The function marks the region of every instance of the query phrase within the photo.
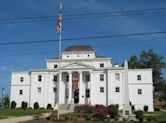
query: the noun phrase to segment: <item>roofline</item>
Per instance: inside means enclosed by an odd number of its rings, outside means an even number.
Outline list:
[[[93,58],[79,59],[47,59],[46,62],[57,61],[74,61],[72,60],[79,61],[88,61],[91,60],[89,61],[94,60],[102,60],[104,59],[108,60],[112,60],[112,58],[110,57],[106,57],[104,58]]]
[[[29,71],[20,71],[16,72],[10,72],[13,74],[25,73],[29,73]]]
[[[28,71],[24,71],[20,72],[22,71],[18,72],[12,72],[12,74],[28,73],[35,72],[59,72],[60,69],[56,68],[58,69],[35,69]],[[110,68],[104,68],[102,69],[98,68],[94,68],[93,69],[98,71],[99,70],[124,70],[124,67],[114,67]],[[151,71],[154,69],[148,68],[143,69],[145,68],[141,69],[127,69],[130,71]],[[92,68],[88,68],[91,69],[92,69]],[[86,67],[85,69],[87,69]]]
[[[146,71],[144,70],[148,71],[152,71],[154,69],[150,68],[141,68],[139,69],[129,69],[129,71],[144,71],[142,70]]]
[[[82,53],[89,52],[87,53],[91,52],[95,53],[95,51],[64,51],[61,53]]]

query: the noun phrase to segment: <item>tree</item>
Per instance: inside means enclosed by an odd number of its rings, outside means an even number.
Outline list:
[[[131,69],[138,68],[152,68],[153,70],[153,83],[156,91],[159,91],[162,87],[164,83],[165,85],[165,81],[163,77],[162,78],[163,72],[162,74],[162,69],[166,68],[166,64],[164,60],[164,57],[159,55],[156,53],[155,53],[153,49],[151,49],[147,51],[142,51],[142,53],[138,56],[140,57],[134,56],[136,55],[131,56],[131,58],[129,60],[129,68],[133,68]]]
[[[129,60],[128,62],[130,70],[131,69],[141,68],[141,64],[140,63],[137,56],[133,55],[132,55]]]
[[[9,96],[7,95],[3,98],[3,102],[4,108],[9,108],[10,102]]]
[[[166,64],[164,60],[164,57],[161,56],[155,53],[153,49],[148,50],[150,51],[142,51],[141,55],[140,56],[140,63],[141,63],[143,68],[153,68],[153,80],[154,86],[161,82],[163,79],[161,70],[166,67]]]

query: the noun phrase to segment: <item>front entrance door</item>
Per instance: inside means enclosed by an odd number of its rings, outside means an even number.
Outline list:
[[[79,101],[79,89],[76,89],[74,92],[74,102],[76,105]]]
[[[74,72],[72,75],[72,90],[73,94],[74,102],[75,103],[77,104],[79,101],[79,91],[78,87],[79,75],[77,72]]]

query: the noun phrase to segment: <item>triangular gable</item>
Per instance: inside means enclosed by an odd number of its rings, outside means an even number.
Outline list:
[[[76,63],[72,63],[61,67],[61,69],[76,69],[80,68],[81,69],[82,68],[83,69],[87,68],[85,69],[93,69],[94,67],[86,64],[80,63],[74,62]]]

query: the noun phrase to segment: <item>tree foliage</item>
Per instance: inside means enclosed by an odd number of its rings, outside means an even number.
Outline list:
[[[10,102],[9,96],[7,95],[3,98],[3,102],[4,108],[9,108]]]
[[[138,57],[135,55],[131,56],[129,60],[129,68],[133,69],[146,68],[152,68],[153,70],[153,83],[156,91],[159,91],[162,87],[163,89],[163,83],[165,86],[165,81],[162,75],[163,75],[162,70],[163,69],[166,67],[166,64],[164,60],[164,57],[159,55],[160,54],[158,54],[152,49],[151,49],[147,51],[142,51],[140,55]]]

